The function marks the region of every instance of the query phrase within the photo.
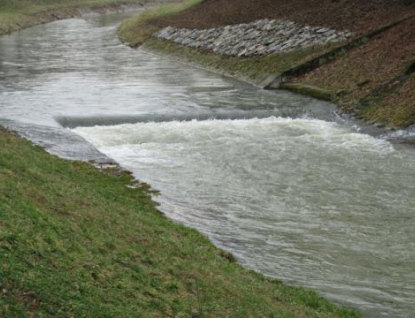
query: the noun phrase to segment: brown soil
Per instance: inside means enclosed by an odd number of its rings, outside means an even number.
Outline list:
[[[372,38],[368,43],[351,50],[344,55],[302,76],[290,80],[292,81],[317,86],[334,92],[341,91],[346,93],[341,95],[339,102],[345,110],[355,111],[368,120],[379,121],[391,126],[404,127],[415,122],[415,74],[402,80],[402,76],[410,65],[415,62],[415,0],[409,0],[245,0],[205,0],[199,5],[177,15],[152,21],[157,27],[173,26],[177,27],[202,29],[249,22],[265,18],[290,20],[313,26],[329,27],[338,30],[349,30],[360,36],[408,16],[414,17]]]
[[[370,107],[365,108],[361,113],[362,118],[369,118],[373,121],[379,122],[390,126],[392,122],[397,127],[407,127],[413,125],[415,122],[415,76],[412,76],[393,92],[377,103]]]
[[[335,91],[345,89],[349,93],[343,98],[343,102],[353,105],[361,99],[372,99],[383,98],[382,93],[393,92],[381,102],[383,115],[376,111],[376,118],[384,122],[390,119],[397,126],[405,126],[410,123],[401,117],[391,117],[391,113],[398,105],[405,105],[406,111],[415,112],[415,100],[411,91],[408,87],[412,87],[414,81],[410,79],[411,85],[405,83],[400,89],[401,82],[396,80],[405,73],[408,68],[415,60],[415,17],[405,22],[379,35],[366,44],[353,50],[346,55],[293,80],[295,82],[306,83]],[[370,114],[375,114],[371,110]],[[387,110],[389,104],[390,110]]]
[[[378,86],[387,82],[404,73],[406,69],[415,59],[415,17],[379,35],[367,43],[349,52],[348,54],[295,79],[296,82],[302,82],[334,90],[345,89],[355,93],[361,97],[370,92]]]
[[[415,5],[407,5],[405,0],[289,0],[205,0],[202,4],[175,16],[154,21],[157,26],[171,26],[202,29],[249,22],[259,19],[270,18],[291,20],[314,26],[324,26],[340,30],[347,30],[361,34],[391,22],[408,14],[415,14]]]

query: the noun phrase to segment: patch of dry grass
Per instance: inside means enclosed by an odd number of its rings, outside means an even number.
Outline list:
[[[394,81],[403,75],[415,58],[415,19],[413,18],[379,35],[369,42],[330,63],[316,69],[306,74],[293,79],[293,82],[309,84],[333,91],[345,90],[346,94],[341,97],[339,101],[345,110],[357,110],[359,115],[370,121],[380,121],[384,124],[395,127],[405,127],[415,122],[411,107],[413,103],[413,97],[406,85],[396,91],[393,86],[400,87]],[[369,99],[370,108],[362,110],[355,108],[363,99]]]

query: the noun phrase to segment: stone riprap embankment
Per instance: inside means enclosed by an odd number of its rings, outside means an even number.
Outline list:
[[[242,57],[247,57],[292,51],[312,46],[344,41],[353,37],[353,34],[347,31],[337,31],[332,29],[321,27],[314,27],[306,26],[290,21],[263,19],[247,24],[241,24],[203,30],[174,28],[169,26],[155,33],[156,37],[198,49],[210,51],[221,54]]]

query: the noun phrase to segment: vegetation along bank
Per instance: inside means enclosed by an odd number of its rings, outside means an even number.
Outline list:
[[[125,21],[119,29],[119,38],[133,46],[144,45],[147,49],[166,52],[180,59],[269,88],[282,88],[336,102],[343,112],[350,113],[369,122],[395,129],[410,127],[415,123],[415,43],[415,3],[407,0],[370,0],[366,1],[350,0],[335,1],[329,0],[293,0],[288,3],[284,0],[188,0],[179,8],[172,6],[147,12]],[[295,23],[298,32],[289,34],[289,38],[306,38],[313,32],[326,32],[328,38],[337,34],[336,41],[316,41],[290,42],[293,48],[289,50],[277,46],[274,40],[264,37],[264,43],[253,43],[232,54],[231,50],[220,50],[222,43],[229,39],[229,30],[240,24],[243,34],[245,25],[254,24],[261,20],[273,23]],[[255,38],[260,30],[245,29],[243,36]],[[213,34],[210,42],[200,43],[207,34]],[[177,38],[177,32],[182,34]]]
[[[310,290],[289,286],[246,269],[235,263],[233,257],[215,247],[202,234],[166,219],[157,209],[146,185],[135,182],[129,174],[115,167],[99,170],[84,162],[68,161],[49,155],[42,149],[0,128],[1,155],[0,160],[0,317],[293,317],[361,317],[358,313],[334,305]]]
[[[78,16],[86,10],[99,13],[103,13],[111,10],[120,9],[125,6],[134,5],[141,5],[146,1],[142,0],[67,0],[63,1],[51,0],[0,0],[0,35],[5,34],[35,25],[72,17]]]
[[[151,191],[146,185],[134,181],[130,174],[114,166],[98,169],[85,162],[67,161],[50,155],[40,148],[0,127],[0,317],[361,317],[357,312],[336,306],[312,291],[286,285],[239,266],[231,255],[215,247],[200,233],[164,218],[151,198]],[[53,1],[2,1],[0,8],[2,32],[8,32],[28,26],[78,14],[79,7],[108,8],[136,1],[67,1],[67,6],[61,7]]]

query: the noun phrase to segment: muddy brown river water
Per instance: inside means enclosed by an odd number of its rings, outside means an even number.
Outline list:
[[[0,38],[0,122],[56,154],[66,158],[105,161],[110,157],[161,192],[161,210],[169,217],[203,232],[217,245],[233,253],[241,264],[286,282],[314,288],[328,298],[363,311],[366,317],[415,317],[415,152],[411,149],[391,144],[387,137],[365,134],[355,123],[335,116],[333,105],[285,92],[270,92],[138,50],[132,50],[122,45],[116,38],[116,26],[126,14],[113,14],[104,16],[65,20],[32,28]],[[94,145],[100,153],[85,140]]]

